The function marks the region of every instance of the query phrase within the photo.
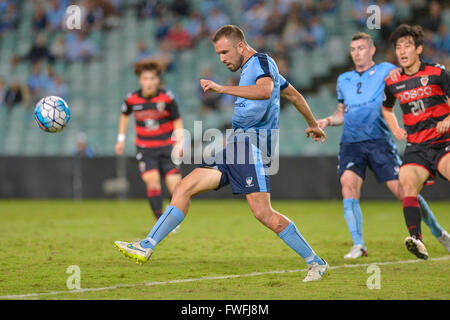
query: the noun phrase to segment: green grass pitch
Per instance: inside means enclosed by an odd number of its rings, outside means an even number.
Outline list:
[[[334,269],[327,280],[305,284],[301,281],[305,275],[306,264],[273,233],[257,221],[252,215],[245,200],[193,200],[187,217],[181,225],[180,232],[167,238],[158,246],[149,262],[142,267],[127,259],[113,247],[114,240],[131,240],[145,237],[154,222],[146,200],[118,201],[97,200],[87,201],[0,200],[0,297],[14,295],[28,299],[450,299],[450,256],[432,235],[428,228],[422,223],[424,238],[430,257],[443,259],[403,263],[399,262],[417,259],[404,248],[403,241],[407,234],[400,202],[376,202],[362,201],[365,239],[370,257],[350,261],[342,259],[351,247],[351,239],[346,227],[340,201],[273,201],[273,207],[287,216],[296,223],[300,231],[318,254],[326,259]],[[450,230],[450,202],[431,202],[430,205],[443,228]],[[65,272],[70,265],[78,265],[81,271],[81,288],[90,290],[74,293],[67,288],[66,283],[70,274]],[[393,262],[379,265],[381,289],[368,289],[366,282],[371,275],[367,270],[367,265],[376,262]],[[166,281],[218,276],[220,278],[170,283]],[[299,271],[276,273],[272,271],[298,270]],[[347,264],[364,264],[350,268]],[[228,275],[245,275],[238,277],[222,277]],[[253,272],[264,273],[249,276]]]

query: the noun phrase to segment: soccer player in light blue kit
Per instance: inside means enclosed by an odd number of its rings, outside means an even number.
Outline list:
[[[147,238],[141,241],[129,242],[116,241],[115,245],[128,257],[142,263],[148,261],[156,245],[162,241],[184,218],[188,211],[191,197],[202,192],[218,189],[230,183],[233,194],[245,194],[250,207],[255,217],[267,227],[273,231],[307,263],[308,269],[304,282],[324,279],[329,273],[329,267],[326,261],[319,257],[304,239],[294,223],[271,207],[270,196],[270,182],[267,162],[262,160],[265,155],[270,157],[270,152],[265,154],[262,146],[277,143],[271,140],[272,133],[278,129],[280,108],[280,96],[289,100],[304,117],[308,125],[306,136],[311,136],[316,141],[325,141],[326,136],[320,128],[303,96],[279,74],[276,64],[268,55],[257,52],[247,44],[242,30],[236,26],[226,25],[216,31],[212,39],[215,50],[221,60],[232,73],[241,69],[241,78],[238,86],[222,86],[210,80],[199,80],[203,90],[233,95],[237,97],[232,121],[234,133],[228,138],[226,147],[215,155],[212,161],[207,160],[183,179],[176,187],[170,205],[150,232]],[[238,160],[243,155],[243,162]]]
[[[354,35],[350,44],[350,52],[355,66],[355,70],[341,74],[338,78],[337,85],[338,105],[337,110],[332,116],[318,121],[320,127],[344,125],[340,147],[338,173],[342,188],[344,215],[348,227],[353,240],[353,246],[348,254],[343,258],[357,258],[367,255],[367,249],[363,240],[362,221],[362,214],[359,202],[361,189],[367,166],[375,173],[378,183],[384,183],[399,200],[403,199],[403,193],[398,178],[399,169],[401,162],[389,130],[381,112],[385,84],[384,79],[389,76],[395,76],[396,66],[386,62],[375,64],[373,58],[376,49],[370,35],[361,32]],[[421,208],[423,219],[439,242],[449,251],[448,233],[440,227],[425,200],[419,194],[419,201]]]

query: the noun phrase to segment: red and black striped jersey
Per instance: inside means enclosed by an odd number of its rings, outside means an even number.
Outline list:
[[[406,75],[403,70],[396,81],[392,81],[389,77],[386,81],[384,107],[393,109],[396,98],[399,102],[403,113],[403,123],[408,136],[407,141],[410,143],[438,143],[446,141],[450,141],[450,132],[442,134],[437,132],[436,125],[450,114],[450,106],[447,99],[450,95],[450,74],[443,66],[422,62],[419,71],[412,75]]]
[[[159,88],[154,96],[146,98],[142,96],[141,90],[129,94],[125,100],[121,108],[122,113],[128,115],[133,113],[135,120],[136,137],[135,142],[137,147],[142,148],[152,148],[172,145],[174,142],[171,137],[174,129],[173,122],[180,117],[178,106],[171,91]]]

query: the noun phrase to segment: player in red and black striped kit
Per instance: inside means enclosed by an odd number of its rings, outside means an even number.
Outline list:
[[[410,234],[405,241],[407,249],[421,259],[428,259],[428,254],[422,241],[420,208],[417,197],[422,187],[429,179],[433,181],[437,173],[450,182],[450,106],[449,102],[450,90],[450,73],[442,66],[423,62],[420,58],[423,48],[423,30],[418,26],[400,25],[391,36],[397,59],[402,69],[398,80],[386,79],[385,100],[383,104],[383,115],[391,131],[398,140],[408,140],[399,174],[399,180],[404,192],[403,209],[405,218]],[[393,112],[395,100],[399,100],[403,115],[403,122],[405,129],[400,128]]]
[[[116,154],[122,155],[125,144],[125,135],[129,121],[129,117],[132,113],[135,119],[137,158],[142,178],[146,185],[149,203],[157,220],[162,215],[161,177],[163,178],[170,195],[172,194],[176,184],[180,181],[182,177],[178,166],[172,162],[172,150],[175,156],[180,158],[182,151],[182,134],[176,131],[173,139],[174,130],[184,128],[179,114],[178,107],[173,95],[170,91],[160,88],[161,82],[161,67],[158,62],[146,60],[135,65],[135,72],[138,77],[141,89],[128,95],[121,108],[121,114],[119,122],[119,133],[116,145]]]

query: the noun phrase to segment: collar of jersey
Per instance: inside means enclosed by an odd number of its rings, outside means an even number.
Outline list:
[[[252,56],[251,55],[248,59],[241,68],[241,70],[243,70],[245,66],[249,63],[252,58],[258,54],[258,52],[254,53]]]
[[[156,94],[154,96],[148,97],[144,97],[142,94],[142,89],[139,89],[137,93],[139,97],[144,99],[149,100],[155,97],[159,94],[159,89],[158,87]]]
[[[374,65],[368,69],[364,71],[361,73],[356,71],[356,68],[354,71],[361,77],[367,72],[376,67],[376,63],[374,63]]]
[[[416,73],[409,75],[411,74],[406,74],[403,68],[402,69],[401,73],[402,75],[406,75],[411,77],[415,75],[419,72],[423,70],[425,68],[425,64],[423,60],[421,60],[421,63],[419,69]]]

